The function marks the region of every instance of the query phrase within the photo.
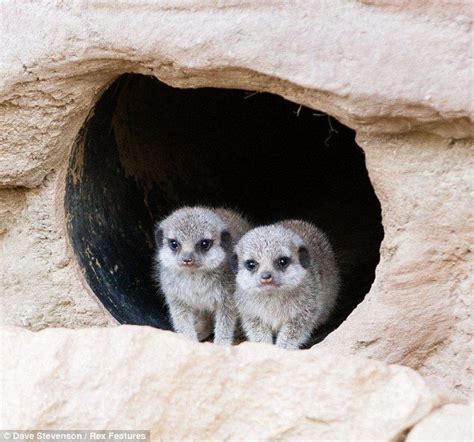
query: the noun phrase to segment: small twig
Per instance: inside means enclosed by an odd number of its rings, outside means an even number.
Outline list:
[[[302,105],[299,105],[298,109],[295,111],[294,112],[297,117],[299,117],[300,113],[302,109]]]
[[[329,147],[329,142],[332,137],[333,132],[334,133],[338,135],[339,131],[333,127],[331,120],[331,116],[327,114],[321,113],[314,113],[311,115],[318,117],[327,117],[328,121],[329,130],[328,135],[325,140],[324,143],[326,147]]]
[[[330,131],[335,133],[338,134],[339,132],[338,130],[333,127],[331,122],[331,118],[328,114],[328,121],[330,129]]]
[[[248,94],[244,97],[244,101],[245,100],[252,97],[257,94],[261,93],[257,91],[258,92],[253,92]]]
[[[326,138],[324,143],[326,147],[329,147],[329,142],[332,136],[332,133],[338,134],[340,132],[337,130],[333,128],[331,121],[331,117],[328,115],[327,114],[328,119],[329,131],[328,135]]]

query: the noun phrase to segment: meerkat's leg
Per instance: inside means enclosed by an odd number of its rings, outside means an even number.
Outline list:
[[[304,318],[299,317],[289,321],[282,326],[277,336],[276,345],[279,347],[287,349],[297,349],[307,341],[311,335],[314,326],[312,321],[304,321]]]
[[[171,301],[169,304],[169,308],[173,325],[176,332],[184,335],[192,340],[197,341],[198,337],[195,327],[195,322],[196,316],[194,310],[189,306],[183,303],[179,302],[175,302]]]
[[[244,329],[246,335],[249,341],[254,342],[260,342],[264,343],[273,344],[273,336],[271,328],[264,323],[258,318],[249,316],[242,316],[242,325]]]
[[[229,300],[225,300],[223,304],[218,307],[215,314],[215,320],[214,343],[221,345],[232,345],[233,341],[235,328],[237,319],[237,314],[235,306],[231,305]]]
[[[196,314],[195,328],[198,338],[200,342],[204,341],[213,333],[214,325],[212,314],[208,312],[203,312],[201,311]]]

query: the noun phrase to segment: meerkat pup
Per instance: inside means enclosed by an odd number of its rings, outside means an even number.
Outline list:
[[[214,342],[223,345],[232,345],[237,313],[234,302],[235,279],[229,264],[229,259],[234,245],[250,227],[249,223],[237,213],[227,209],[214,209],[202,207],[184,207],[177,210],[157,225],[155,231],[156,250],[155,259],[155,276],[166,298],[175,331],[195,340],[202,340],[210,335],[214,325]]]
[[[238,243],[230,262],[236,275],[236,288],[235,299],[245,333],[250,341],[272,343],[276,334],[276,345],[288,349],[297,349],[308,341],[313,330],[327,321],[335,304],[340,284],[339,271],[331,244],[325,234],[310,223],[297,220],[289,220],[272,225],[255,228],[244,235]]]

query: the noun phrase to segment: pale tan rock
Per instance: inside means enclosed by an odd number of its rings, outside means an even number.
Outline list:
[[[231,348],[194,343],[174,334],[145,327],[121,326],[112,328],[74,330],[50,329],[35,333],[13,328],[4,331],[1,338],[3,367],[2,399],[3,407],[2,428],[81,429],[150,429],[154,440],[372,440],[387,441],[394,440],[430,412],[438,400],[417,373],[407,368],[353,357],[342,357],[327,351],[284,351],[268,345],[247,343]]]
[[[57,207],[57,177],[52,176],[45,180],[42,186],[26,192],[20,189],[12,190],[1,190],[0,195],[8,195],[4,206],[0,205],[0,216],[3,206],[6,211],[5,233],[0,236],[0,320],[3,325],[16,325],[36,330],[51,326],[78,327],[116,324],[112,318],[98,302],[90,290],[86,291],[67,244],[64,219]],[[12,197],[17,194],[16,203],[12,203]]]
[[[5,233],[10,228],[14,225],[25,205],[26,200],[25,196],[26,190],[22,188],[16,188],[14,189],[0,189],[0,235]]]
[[[474,239],[472,200],[474,177],[474,158],[471,152],[472,144],[467,142],[450,143],[435,136],[418,134],[404,137],[383,136],[371,137],[359,136],[358,140],[365,151],[369,175],[382,206],[385,236],[381,248],[381,261],[377,268],[376,278],[370,292],[344,323],[325,340],[321,345],[347,353],[358,354],[412,367],[426,376],[428,381],[446,393],[469,397],[472,386],[472,369],[474,365],[472,349],[473,326],[472,321],[472,296],[474,285],[472,250]]]
[[[73,139],[89,110],[105,86],[122,73],[133,72],[153,75],[170,84],[185,87],[215,86],[268,91],[280,94],[292,100],[329,113],[354,129],[373,132],[401,132],[416,128],[458,138],[472,135],[473,104],[469,92],[473,88],[471,39],[472,10],[462,1],[454,1],[440,8],[433,2],[423,2],[423,8],[393,6],[396,2],[358,2],[350,0],[271,2],[233,0],[224,2],[196,0],[136,1],[132,3],[100,2],[52,2],[44,0],[32,2],[2,2],[1,40],[0,101],[3,111],[0,115],[0,182],[5,185],[37,186],[49,171],[63,162]]]
[[[407,442],[438,441],[472,442],[474,439],[474,434],[473,421],[474,423],[473,403],[469,405],[453,404],[447,404],[440,408],[435,410],[415,426],[410,432],[406,440]]]

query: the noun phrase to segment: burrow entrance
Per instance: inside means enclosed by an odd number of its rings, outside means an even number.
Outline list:
[[[181,205],[224,205],[241,210],[253,223],[267,223],[286,218],[300,218],[311,221],[326,231],[334,244],[343,273],[343,286],[338,307],[330,323],[315,336],[315,342],[337,327],[364,297],[373,282],[383,233],[380,205],[375,195],[366,170],[363,151],[355,144],[355,133],[328,115],[285,100],[272,94],[220,89],[178,89],[170,87],[152,77],[126,74],[117,79],[103,95],[78,135],[69,166],[65,200],[70,240],[88,283],[99,299],[119,322],[170,329],[166,306],[151,277],[154,223]]]

